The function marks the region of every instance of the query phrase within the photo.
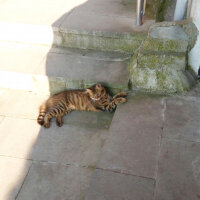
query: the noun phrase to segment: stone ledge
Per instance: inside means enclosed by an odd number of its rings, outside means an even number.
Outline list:
[[[62,31],[56,31],[58,32],[54,32],[54,45],[58,46],[75,48],[86,49],[92,49],[106,51],[131,52],[139,47],[146,36],[144,34],[140,35],[120,34],[112,33],[95,32],[91,33],[80,32]]]
[[[52,45],[66,47],[86,49],[91,49],[107,51],[133,52],[133,50],[138,48],[147,35],[147,32],[120,33],[116,32],[97,31],[75,30],[63,28],[53,27],[44,25],[26,24],[20,23],[0,22],[0,26],[2,31],[0,33],[0,41],[15,42],[31,44],[48,45],[48,46]]]
[[[41,94],[52,94],[68,89],[82,89],[90,86],[96,83],[97,83],[97,81],[89,80],[72,80],[61,77],[51,77],[44,75],[27,74],[27,73],[14,72],[0,71],[0,87],[3,88],[8,88],[12,89],[28,91],[32,91]],[[123,90],[127,90],[128,88],[128,78],[127,76],[127,81],[123,83],[120,82],[118,83],[101,82],[111,93],[115,93],[120,91]]]

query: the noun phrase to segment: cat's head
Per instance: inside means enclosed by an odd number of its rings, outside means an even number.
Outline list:
[[[86,89],[86,90],[89,94],[92,99],[94,100],[98,100],[102,97],[106,95],[106,89],[100,84],[97,84],[93,85],[93,86]]]

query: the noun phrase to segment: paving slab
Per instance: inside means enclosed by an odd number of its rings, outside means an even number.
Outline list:
[[[64,124],[68,125],[78,125],[82,127],[86,127],[85,126],[93,128],[104,129],[109,129],[114,113],[102,112],[96,112],[98,113],[92,112],[72,112],[64,117],[63,122]]]
[[[5,71],[11,71],[27,73],[32,73],[44,58],[48,52],[50,48],[50,47],[32,45],[20,44],[5,42],[0,42],[0,58],[1,56],[0,63],[0,70]]]
[[[73,166],[66,166],[57,164],[41,163],[34,163],[31,168],[28,175],[18,196],[17,200],[28,200],[26,199],[33,200],[39,199],[46,200],[65,200],[63,199],[72,200],[80,200],[84,199],[85,194],[89,186],[89,184],[93,170],[92,169],[75,167]]]
[[[151,97],[141,95],[128,98],[128,102],[122,105],[116,110],[110,129],[109,135],[104,146],[98,165],[99,168],[122,172],[145,177],[154,178],[155,176],[155,170],[157,162],[158,156],[159,147],[159,143],[162,131],[162,116],[163,110],[162,99],[158,97],[151,98]]]
[[[29,155],[31,150],[32,150],[34,144],[37,140],[39,134],[40,128],[39,124],[38,126],[35,120],[24,119],[14,118],[8,118],[6,117],[2,122],[0,125],[0,155],[26,159],[30,157]]]
[[[98,160],[105,140],[108,133],[108,131],[106,130],[94,128],[82,127],[78,125],[74,126],[70,125],[64,125],[60,128],[53,122],[49,130],[42,127],[39,133],[37,140],[34,145],[30,154],[29,157],[34,160],[44,161],[48,161],[66,164],[74,164],[82,166],[88,166],[95,167]]]
[[[43,161],[48,161],[61,163],[68,164],[75,164],[83,166],[95,166],[98,159],[100,155],[101,150],[105,140],[108,133],[108,130],[87,127],[87,125],[82,127],[77,124],[76,126],[68,125],[64,125],[60,128],[53,122],[50,129],[41,128],[37,123],[36,120],[23,119],[15,118],[5,118],[0,125],[0,155]]]
[[[121,199],[130,200],[151,200],[153,199],[154,187],[154,180],[128,175],[117,173],[116,173],[109,171],[100,170],[96,169],[90,185],[90,188],[86,197],[86,200],[123,200]]]
[[[0,193],[0,199],[3,200],[15,200],[18,193],[31,165],[31,161],[29,161],[21,159],[12,158],[8,157],[4,157],[0,156],[0,186],[1,184]]]
[[[200,98],[194,97],[173,97],[175,98],[170,98],[167,100],[166,107],[165,118],[163,136],[167,138],[184,140],[195,141],[200,142],[200,131],[199,127],[200,109]]]
[[[155,197],[156,200],[170,200],[174,199],[187,200],[200,200],[200,143],[173,140],[163,139],[161,147],[161,152],[159,161],[157,179]]]
[[[37,118],[39,111],[39,106],[49,97],[44,95],[39,95],[32,92],[29,92],[17,90],[4,89],[0,89],[0,115],[10,117],[22,118],[33,119],[37,119]]]

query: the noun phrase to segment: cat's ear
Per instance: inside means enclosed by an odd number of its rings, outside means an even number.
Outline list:
[[[93,92],[91,88],[87,88],[86,91],[88,93],[91,95],[93,94]]]
[[[97,89],[100,89],[102,87],[101,84],[97,84],[95,85]]]

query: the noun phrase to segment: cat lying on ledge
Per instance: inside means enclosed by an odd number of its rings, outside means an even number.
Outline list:
[[[126,102],[126,99],[127,93],[123,92],[119,93],[112,97],[111,96],[111,95],[107,93],[105,88],[100,84],[96,84],[86,89],[71,90],[67,90],[59,93],[52,96],[45,102],[40,106],[39,113],[37,120],[38,123],[46,128],[50,128],[50,120],[54,117],[56,117],[56,122],[58,126],[62,126],[63,125],[62,118],[64,115],[74,110],[83,111],[94,111],[96,112],[101,110],[103,111],[107,111],[111,112],[116,108],[117,104]]]

